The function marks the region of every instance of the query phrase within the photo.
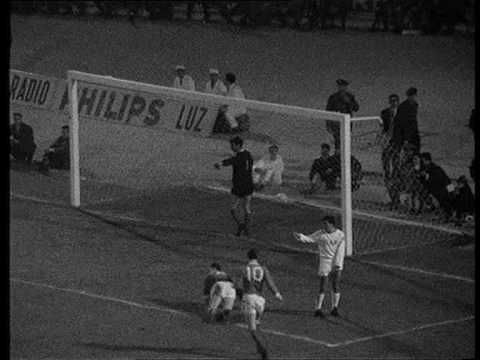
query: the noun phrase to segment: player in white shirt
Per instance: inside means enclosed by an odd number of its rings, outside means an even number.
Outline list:
[[[177,65],[175,69],[177,75],[174,80],[173,85],[174,88],[186,90],[191,91],[195,91],[195,83],[192,77],[187,74],[186,75],[186,70],[185,66],[181,65]]]
[[[268,149],[269,153],[253,164],[253,179],[255,186],[256,190],[261,190],[266,186],[270,185],[274,187],[281,186],[282,182],[282,176],[284,169],[284,165],[282,157],[278,153],[279,149],[277,145],[273,144]]]
[[[219,77],[219,71],[216,69],[211,68],[213,69],[209,69],[209,72],[210,80],[206,83],[205,90],[206,93],[224,96],[227,94],[227,89],[225,85],[221,79]]]
[[[335,219],[331,216],[325,216],[322,220],[322,228],[319,230],[309,235],[294,232],[294,237],[299,241],[305,243],[317,243],[319,252],[319,267],[318,274],[320,278],[319,290],[319,294],[315,316],[324,317],[322,310],[322,306],[325,295],[325,288],[327,284],[329,275],[332,281],[332,309],[331,314],[334,316],[339,316],[338,308],[340,297],[340,291],[339,284],[344,261],[345,245],[345,237],[343,231],[335,227]]]

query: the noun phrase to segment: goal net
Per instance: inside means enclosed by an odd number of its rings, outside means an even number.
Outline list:
[[[213,233],[232,233],[233,223],[228,215],[231,169],[214,170],[213,164],[232,155],[228,141],[233,135],[224,131],[228,122],[222,114],[229,109],[245,116],[236,118],[243,129],[239,134],[256,161],[269,157],[269,145],[276,144],[284,163],[281,185],[255,191],[253,204],[254,218],[253,238],[260,243],[269,242],[287,248],[297,245],[290,234],[294,231],[309,233],[317,230],[322,216],[333,213],[346,234],[347,256],[458,238],[463,232],[449,230],[430,222],[411,221],[388,211],[383,179],[380,141],[381,125],[378,117],[351,118],[345,114],[246,99],[242,100],[73,71],[68,71],[68,82],[70,110],[71,205],[130,221],[142,222],[172,230],[181,228]],[[322,144],[329,144],[331,176],[327,180],[321,170],[312,172],[314,160],[322,156]],[[336,153],[331,129],[333,123],[338,129],[342,141]]]

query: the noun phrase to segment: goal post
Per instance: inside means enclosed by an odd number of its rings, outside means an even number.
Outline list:
[[[68,71],[68,95],[69,99],[71,163],[70,176],[71,206],[76,207],[82,206],[80,177],[82,172],[80,147],[85,151],[80,139],[81,128],[87,124],[99,124],[112,123],[154,129],[164,134],[159,136],[170,136],[165,134],[178,134],[190,139],[194,136],[201,137],[210,143],[215,142],[210,137],[218,110],[222,105],[243,106],[262,115],[253,117],[254,126],[261,126],[268,114],[268,121],[275,124],[275,136],[264,129],[253,129],[259,132],[265,130],[273,139],[283,138],[285,152],[289,152],[289,147],[302,146],[307,149],[309,144],[302,144],[302,138],[296,138],[295,130],[306,126],[299,134],[310,131],[322,131],[317,137],[312,133],[311,145],[319,149],[321,143],[331,141],[331,136],[325,129],[325,121],[335,121],[339,123],[341,132],[341,205],[338,209],[342,219],[342,226],[346,239],[346,255],[350,257],[353,253],[351,161],[352,143],[351,124],[357,121],[379,119],[375,117],[353,119],[347,114],[289,105],[246,99],[238,99],[198,92],[193,92],[162,86],[75,71]],[[302,161],[311,163],[313,155],[318,151],[310,149],[310,154],[301,154]],[[195,133],[194,117],[203,118],[203,123]],[[151,117],[141,115],[141,110],[150,112]],[[187,112],[185,103],[190,107]],[[186,121],[190,126],[185,126]]]
[[[67,82],[68,94],[70,102],[69,113],[70,113],[69,120],[69,131],[70,153],[70,187],[71,205],[76,208],[80,207],[80,167],[79,158],[80,154],[79,145],[79,125],[78,102],[78,81],[71,77],[70,72],[68,75]]]

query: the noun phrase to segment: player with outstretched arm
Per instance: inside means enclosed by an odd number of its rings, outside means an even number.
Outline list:
[[[250,207],[252,194],[254,190],[253,177],[252,173],[253,165],[253,159],[250,152],[243,148],[243,141],[244,140],[237,136],[230,140],[231,149],[236,155],[224,160],[220,163],[214,165],[216,169],[220,169],[221,166],[233,166],[232,187],[231,193],[234,195],[234,201],[231,210],[231,214],[237,224],[237,231],[236,235],[241,236],[243,232],[247,237],[249,234],[252,212]],[[237,214],[238,208],[242,206],[244,214],[244,222],[242,222]]]
[[[336,227],[334,216],[325,216],[322,220],[322,225],[321,229],[309,235],[294,232],[295,239],[304,243],[317,243],[319,252],[319,267],[318,274],[320,278],[319,289],[319,294],[315,316],[318,317],[326,317],[322,311],[322,306],[325,295],[325,288],[330,276],[332,283],[332,308],[331,315],[335,316],[339,316],[338,308],[340,297],[340,290],[339,286],[344,259],[345,249],[345,239],[344,232]]]
[[[241,288],[243,293],[242,304],[242,310],[245,316],[249,331],[256,344],[257,348],[263,359],[267,359],[267,350],[258,337],[256,330],[265,309],[265,300],[263,292],[265,283],[278,300],[282,301],[283,297],[278,290],[269,271],[266,266],[261,265],[258,261],[257,253],[254,249],[250,249],[247,254],[249,261],[242,273]]]

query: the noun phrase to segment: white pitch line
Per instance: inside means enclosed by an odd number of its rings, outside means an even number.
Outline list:
[[[403,219],[397,219],[382,215],[375,214],[357,210],[352,210],[353,214],[362,217],[375,219],[402,225],[408,225],[425,228],[442,231],[452,234],[459,235],[464,235],[465,233],[459,230],[449,228],[444,226]],[[314,207],[337,212],[341,212],[341,208],[336,206],[320,204],[311,200],[295,200],[293,199],[290,201]],[[223,192],[231,192],[228,188],[222,186],[212,185],[205,185],[204,187],[208,189]],[[270,200],[275,200],[274,196],[263,194],[255,194],[254,192],[253,197],[255,197]]]
[[[11,192],[10,195],[10,199],[17,199],[30,201],[45,204],[59,206],[69,206],[69,204],[60,202],[61,201],[49,200],[40,198],[33,196],[29,196],[18,194]]]
[[[170,313],[176,314],[189,317],[190,316],[186,313],[172,309],[150,305],[134,302],[112,297],[95,294],[80,290],[58,287],[52,285],[31,281],[15,278],[10,278],[10,281],[15,282],[26,284],[33,286],[46,288],[59,291],[81,295],[88,297],[119,303],[126,305],[144,309],[148,309],[153,310]]]
[[[469,283],[475,284],[475,279],[459,276],[454,275],[446,273],[428,271],[416,268],[398,265],[389,264],[373,261],[360,260],[356,260],[357,262],[375,265],[387,268],[396,269],[409,272],[413,272],[426,275],[462,281]]]
[[[328,347],[332,347],[336,344],[333,344],[323,341],[310,338],[310,337],[291,334],[275,330],[261,328],[260,331],[264,333],[280,336],[287,337],[297,340],[299,340],[324,346]],[[249,328],[248,327],[247,325],[243,324],[235,324],[235,326],[245,329]]]
[[[476,319],[474,316],[469,316],[463,318],[445,321],[423,325],[418,326],[410,329],[397,331],[388,332],[383,334],[359,338],[345,341],[333,344],[329,347],[337,347],[346,346],[351,344],[373,340],[387,337],[409,333],[425,329],[441,326],[469,321]]]
[[[373,261],[360,260],[356,259],[357,262],[370,264],[390,268],[401,270],[409,272],[414,272],[432,276],[447,278],[475,284],[474,279],[452,275],[452,274],[432,272],[420,269],[396,265],[382,263]],[[141,218],[121,215],[105,212],[87,210],[92,214],[108,216],[122,220],[140,223],[150,226],[158,226],[163,224],[157,222],[152,222]],[[270,242],[272,245],[289,250],[316,255],[318,252],[314,250],[306,248],[301,248],[273,242]],[[14,197],[47,204],[64,205],[64,204],[38,198],[14,194],[10,194]],[[408,246],[403,246],[401,247],[388,248],[387,250],[395,250],[410,247]]]
[[[190,318],[194,318],[188,313],[168,308],[144,304],[112,297],[95,294],[80,290],[59,287],[38,282],[25,280],[17,278],[10,278],[10,281],[48,289],[60,291],[84,296],[118,303],[139,308],[153,310],[175,314]],[[293,339],[325,346],[330,346],[334,344],[331,344],[323,341],[317,340],[304,336],[286,333],[269,329],[262,329],[263,332],[274,335],[286,337]],[[247,326],[243,324],[233,324],[237,327],[244,329]]]

